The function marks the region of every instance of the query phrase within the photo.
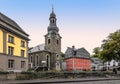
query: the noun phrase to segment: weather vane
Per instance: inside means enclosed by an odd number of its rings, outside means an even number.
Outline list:
[[[54,0],[52,0],[52,13],[54,10],[54,2],[53,4]]]

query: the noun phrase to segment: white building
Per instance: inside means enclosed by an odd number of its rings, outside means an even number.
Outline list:
[[[91,58],[91,70],[102,70],[103,68],[103,61],[98,58]]]
[[[120,66],[120,62],[119,62],[115,60],[110,60],[112,61],[108,61],[104,63],[104,68],[105,66],[107,70],[112,69],[116,67]]]

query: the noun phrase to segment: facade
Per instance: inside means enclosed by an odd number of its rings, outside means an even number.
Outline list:
[[[45,67],[49,70],[57,70],[57,71],[61,70],[61,59],[60,61],[61,53],[61,37],[59,33],[59,29],[56,24],[57,18],[56,20],[56,16],[52,8],[52,14],[51,12],[50,17],[49,19],[50,23],[47,29],[47,34],[45,36],[45,44],[39,45],[35,47],[33,47],[33,48],[29,50],[29,60],[31,60],[31,56],[33,59],[33,61],[29,61],[29,64],[31,68],[38,67],[43,67],[43,68]],[[37,55],[38,57],[38,65],[36,65],[36,61],[35,59]]]
[[[95,71],[94,70],[96,71],[101,70],[103,70],[103,61],[98,58],[91,58],[91,70]]]
[[[28,37],[29,35],[22,30],[21,27],[18,26],[18,24],[6,16],[1,13],[0,14],[0,71],[12,71],[17,72],[26,71],[28,68],[28,60],[27,58],[28,54],[27,56],[28,41],[29,41]]]
[[[90,55],[87,51],[87,50],[84,49],[86,48],[75,49],[74,45],[72,48],[68,47],[65,53],[65,58],[66,66],[66,70],[83,70],[81,71],[86,70],[90,70],[91,68],[91,62]]]

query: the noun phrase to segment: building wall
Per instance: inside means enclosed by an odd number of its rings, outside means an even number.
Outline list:
[[[46,56],[48,55],[49,56],[51,55],[47,52],[41,51],[40,52],[30,53],[28,59],[29,59],[29,63],[32,63],[32,67],[30,68],[37,66],[42,66],[43,66],[42,61],[46,61]],[[38,65],[36,63],[37,60],[36,59],[37,55],[38,57],[38,62],[39,60]],[[31,58],[32,56],[32,60],[31,62]],[[46,64],[45,65],[46,67]]]
[[[8,62],[7,61],[7,57],[4,55],[0,54],[0,71],[6,71],[7,70],[7,66]]]
[[[0,28],[0,53],[3,53],[3,32]]]
[[[17,72],[27,71],[28,67],[28,59],[23,57],[19,57],[11,56],[13,57],[8,56],[8,60],[11,59],[15,61],[15,63],[13,64],[15,64],[13,69],[9,69],[8,67],[8,71],[12,71]],[[21,68],[21,61],[24,61],[25,63],[24,68]]]
[[[26,40],[22,39],[17,36],[16,36],[13,34],[8,33],[7,31],[0,30],[0,71],[12,71],[16,72],[27,71],[28,67],[27,51],[27,49],[28,46],[26,45],[28,45]],[[14,47],[14,52],[13,56],[8,55],[8,46]],[[14,67],[12,68],[8,68],[8,61],[10,60],[14,60]],[[14,37],[14,45],[13,43],[9,43],[8,41],[8,37],[9,35],[13,37]],[[21,40],[25,42],[25,47],[21,47]],[[21,57],[21,50],[24,50],[24,57]],[[24,61],[25,63],[24,67],[21,68],[21,62],[23,62]]]
[[[66,59],[66,70],[90,70],[91,63],[90,59],[86,59],[78,58],[68,58],[70,59]]]
[[[7,34],[7,39],[6,37],[7,44],[6,42],[7,47],[6,45],[6,51],[8,55],[8,46],[14,47],[14,55],[17,56],[21,56],[21,50],[24,50],[25,52],[24,57],[27,57],[27,52],[26,54],[27,50],[27,41],[24,40],[12,34],[8,33]],[[9,43],[8,41],[8,37],[9,35],[14,37],[14,45],[13,43]],[[25,42],[25,47],[21,47],[21,40]]]
[[[26,71],[28,68],[28,59],[26,58],[21,57],[9,56],[2,54],[0,54],[0,71],[12,71],[17,72]],[[14,60],[14,68],[10,68],[12,69],[8,68],[8,62],[9,58],[10,60]],[[24,68],[21,68],[21,61],[25,61],[25,65]]]
[[[50,35],[46,36],[45,37],[45,44],[46,46],[49,51],[54,52],[61,53],[61,37],[57,35],[49,36]],[[50,43],[48,43],[48,40],[50,40]],[[58,40],[58,44],[57,42]]]
[[[44,64],[45,67],[48,67],[48,70],[58,70],[58,68],[60,71],[60,68],[59,68],[60,66],[59,64],[59,67],[54,67],[57,65],[55,64],[59,62],[58,61],[55,57],[56,57],[56,53],[51,53],[47,51],[38,51],[40,52],[29,53],[29,58],[28,56],[29,60],[29,68],[33,68],[37,65],[36,64],[36,56],[40,57],[38,58],[39,60],[39,64],[37,66],[38,66],[42,67],[43,65],[42,61],[46,62]],[[47,63],[47,56],[49,56],[49,63]],[[31,58],[32,56],[32,60],[31,62]],[[47,66],[47,64],[48,64],[48,65]]]
[[[61,61],[60,63],[61,59],[61,37],[58,35],[49,35],[49,34],[45,36],[45,44],[48,50],[49,51],[53,53],[53,52],[57,54],[53,54],[51,57],[51,61],[52,65],[51,66],[53,70],[55,70],[60,71],[61,69]],[[50,40],[50,43],[47,41]],[[59,56],[59,57],[58,58],[58,56]]]

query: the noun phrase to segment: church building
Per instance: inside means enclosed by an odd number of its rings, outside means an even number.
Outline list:
[[[36,46],[32,48],[28,51],[29,53],[29,68],[32,68],[38,70],[38,69],[41,70],[41,69],[46,70],[55,70],[60,71],[61,69],[61,59],[60,61],[61,55],[61,38],[62,38],[59,33],[59,28],[58,28],[56,23],[57,19],[53,9],[52,7],[52,13],[50,14],[49,21],[50,21],[49,25],[47,29],[47,34],[45,36],[45,44],[41,44]]]

